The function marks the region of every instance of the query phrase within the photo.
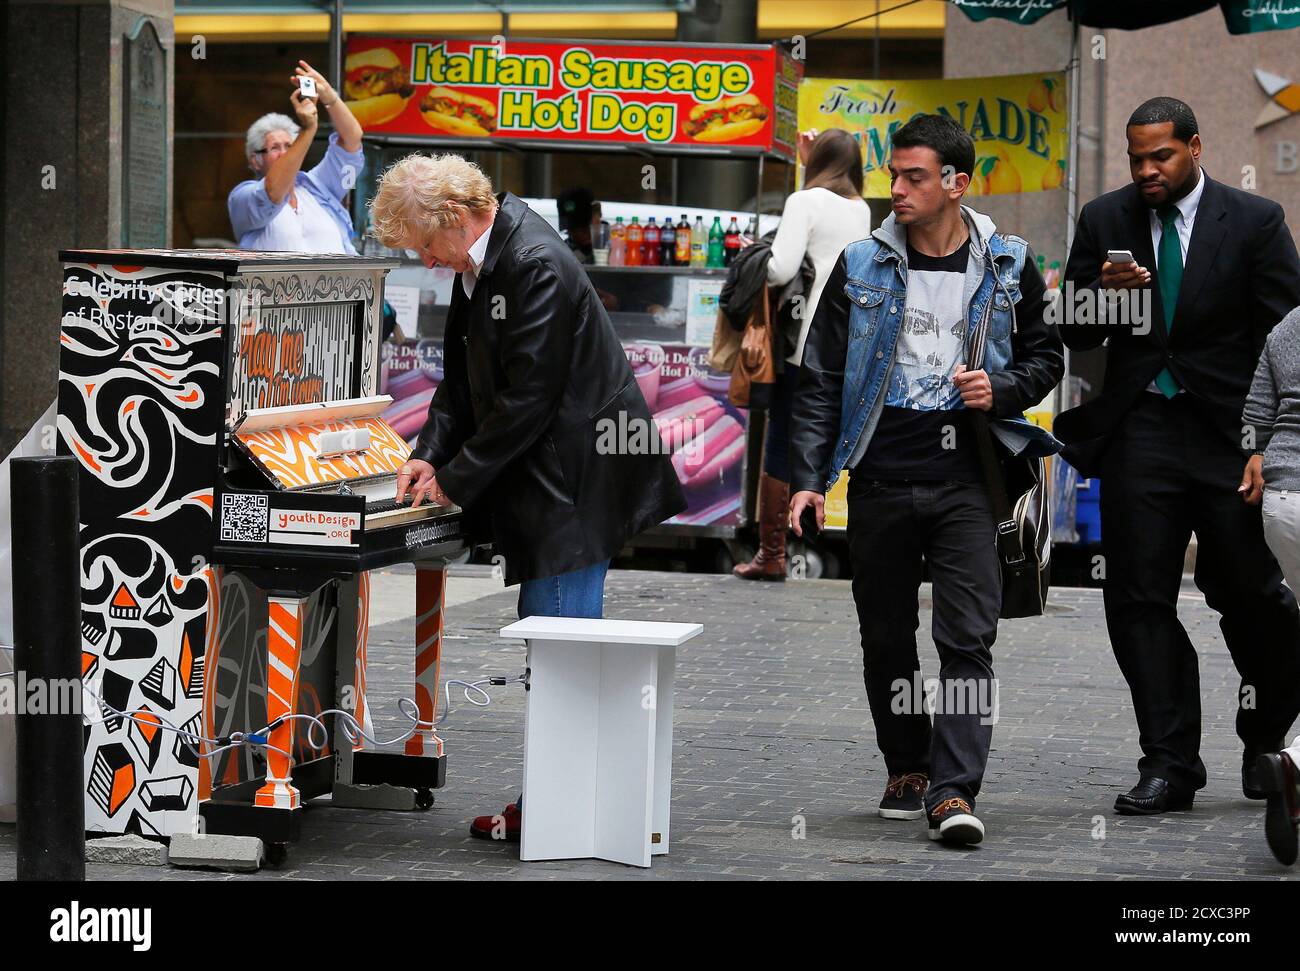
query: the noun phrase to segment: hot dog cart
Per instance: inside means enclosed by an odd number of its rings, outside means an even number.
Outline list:
[[[479,161],[500,190],[517,188],[501,177],[500,155],[562,151],[608,153],[611,162],[640,173],[648,162],[686,156],[753,160],[761,181],[765,162],[780,162],[791,180],[795,155],[797,90],[803,69],[777,46],[523,40],[491,41],[350,36],[347,57],[362,79],[348,94],[350,108],[366,113],[367,164],[354,201],[356,226],[366,226],[366,205],[384,168],[417,147],[461,152]],[[722,567],[746,552],[737,540],[753,520],[764,421],[727,401],[728,376],[707,366],[717,304],[727,270],[695,266],[587,266],[588,273],[619,335],[647,401],[661,428],[688,413],[696,423],[695,455],[684,457],[678,440],[667,442],[689,503],[687,511],[635,540],[633,546],[688,549]],[[398,312],[402,336],[385,344],[380,391],[395,398],[387,418],[400,435],[415,439],[442,374],[442,339],[454,273],[427,269],[409,254],[394,253],[367,239],[367,253],[400,259],[387,282],[386,295]],[[612,224],[618,215],[696,220],[757,217],[761,234],[776,220],[753,213],[666,204],[601,201],[603,218]],[[556,224],[552,199],[526,199],[530,206]]]

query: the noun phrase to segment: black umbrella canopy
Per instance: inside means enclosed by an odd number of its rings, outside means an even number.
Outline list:
[[[971,19],[977,21],[993,18],[1003,19],[1025,24],[1032,23],[1055,10],[1068,7],[1071,18],[1084,25],[1096,28],[1141,29],[1189,17],[1217,7],[1221,10],[1230,34],[1241,34],[1300,27],[1300,3],[1289,0],[1128,0],[950,0]]]
[[[1075,19],[1087,26],[1101,28],[1138,29],[1158,25],[1198,14],[1219,6],[1219,0],[1143,0],[1139,2],[1126,2],[1114,0],[1072,0],[1071,5]]]

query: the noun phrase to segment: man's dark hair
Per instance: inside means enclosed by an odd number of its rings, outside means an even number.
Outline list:
[[[893,133],[892,140],[892,149],[904,148],[927,147],[932,149],[939,155],[941,167],[952,166],[955,171],[972,175],[975,162],[975,148],[973,140],[967,131],[956,121],[947,115],[937,114],[922,114],[913,118]]]
[[[1127,126],[1142,126],[1167,123],[1173,123],[1173,136],[1187,144],[1199,131],[1196,118],[1190,106],[1175,98],[1162,96],[1149,99],[1136,108],[1127,121]]]

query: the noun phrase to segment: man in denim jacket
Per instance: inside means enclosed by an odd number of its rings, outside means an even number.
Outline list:
[[[997,234],[990,218],[960,205],[975,163],[974,143],[963,128],[947,116],[921,115],[896,131],[891,144],[892,214],[869,238],[847,246],[827,284],[809,332],[792,414],[791,520],[798,535],[804,509],[814,508],[818,527],[824,526],[824,497],[844,468],[850,471],[847,528],[868,698],[889,777],[879,812],[888,819],[929,819],[929,837],[959,844],[978,843],[985,831],[973,808],[986,765],[997,708],[991,654],[999,617],[1001,580],[992,508],[982,476],[969,408],[988,412],[993,437],[1010,452],[1044,456],[1060,449],[1054,438],[1021,415],[1056,386],[1064,367],[1061,341],[1046,316],[1045,287],[1025,240]],[[932,729],[925,707],[915,635],[923,559],[933,582],[933,638],[941,658]],[[966,361],[979,358],[978,332],[988,314],[982,369],[967,369]]]

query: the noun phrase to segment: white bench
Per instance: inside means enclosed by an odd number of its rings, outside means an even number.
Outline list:
[[[597,858],[649,868],[652,855],[668,853],[671,782],[673,684],[676,647],[703,631],[703,625],[533,616],[501,629],[501,637],[526,640],[529,676],[526,710],[523,792],[524,796],[520,859],[525,861],[582,858]]]

